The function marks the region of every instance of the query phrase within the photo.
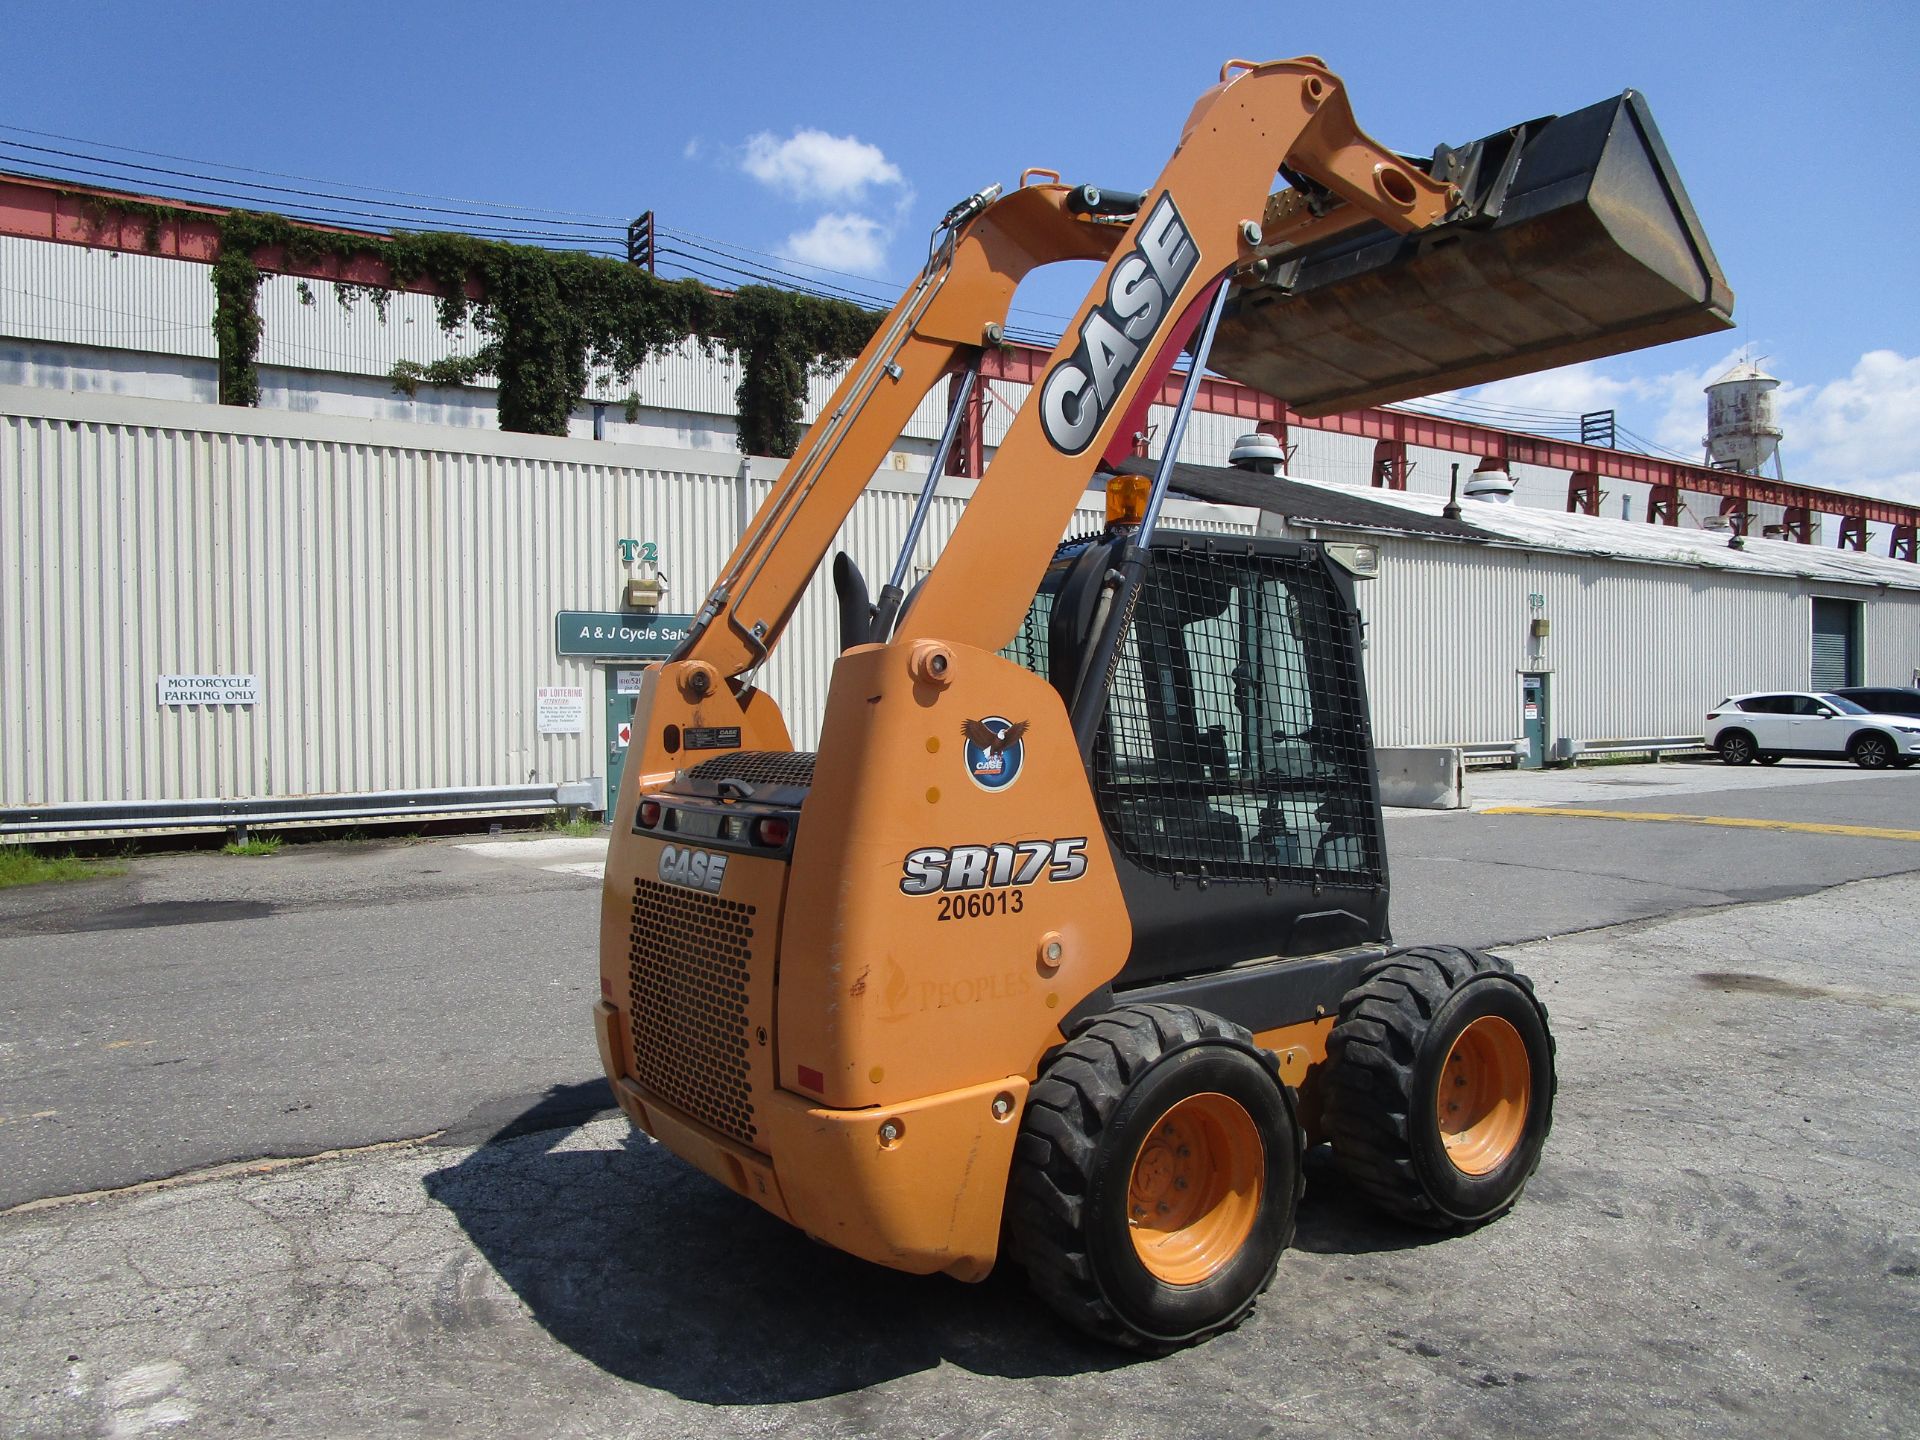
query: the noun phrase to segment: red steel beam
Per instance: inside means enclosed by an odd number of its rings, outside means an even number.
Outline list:
[[[220,220],[228,212],[223,208],[20,176],[0,175],[0,234],[207,263],[218,260]],[[437,291],[430,281],[418,280],[397,287],[387,264],[371,257],[355,257],[345,263],[331,256],[291,261],[280,247],[265,247],[253,253],[255,261],[273,272],[299,277],[431,294]],[[389,238],[383,234],[301,221],[299,227],[379,241]],[[148,217],[113,208],[115,202],[151,205],[172,212],[150,223]],[[467,293],[477,300],[484,292],[471,281]]]
[[[1541,437],[1392,407],[1374,407],[1320,417],[1306,418],[1275,398],[1228,380],[1207,378],[1202,381],[1195,408],[1250,421],[1250,428],[1300,426],[1369,439],[1478,455],[1504,455],[1507,461],[1611,477],[1632,482],[1883,523],[1896,527],[1896,542],[1920,527],[1920,506],[1733,473],[1683,462]],[[0,175],[0,234],[209,263],[218,258],[221,208],[24,176]],[[293,260],[272,248],[256,252],[255,260],[276,273],[434,294],[432,283],[422,280],[396,288],[389,267],[374,258]],[[1015,344],[988,349],[982,357],[981,378],[1035,384],[1049,352],[1036,346]],[[151,204],[173,212],[151,227],[146,217],[113,209],[113,201]],[[1184,376],[1168,375],[1154,403],[1176,405]],[[380,233],[298,222],[305,227],[380,240]],[[480,299],[481,290],[470,282],[469,295]]]
[[[1895,525],[1920,526],[1920,507],[1870,497],[1735,473],[1686,462],[1541,437],[1393,407],[1375,407],[1318,417],[1304,417],[1278,400],[1234,382],[1212,377],[1202,380],[1195,409],[1251,420],[1318,429],[1377,441],[1386,440],[1473,455],[1502,455],[1510,463],[1525,463],[1709,495],[1736,497],[1748,502],[1800,508]],[[1037,347],[1016,345],[988,351],[983,360],[983,378],[1038,384],[1048,352]],[[1169,375],[1155,401],[1168,407],[1177,403],[1183,375]]]

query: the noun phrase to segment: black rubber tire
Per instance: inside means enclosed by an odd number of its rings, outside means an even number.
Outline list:
[[[1859,767],[1865,769],[1885,769],[1897,753],[1897,749],[1888,737],[1876,731],[1864,731],[1854,737],[1848,749],[1848,757]]]
[[[1006,1225],[1007,1252],[1025,1268],[1037,1293],[1066,1320],[1100,1340],[1149,1353],[1164,1353],[1239,1324],[1271,1282],[1281,1253],[1292,1241],[1304,1176],[1304,1139],[1291,1090],[1279,1081],[1275,1057],[1257,1047],[1246,1029],[1184,1005],[1119,1006],[1087,1026],[1050,1058],[1029,1094],[1012,1165]],[[1151,1274],[1136,1253],[1129,1229],[1128,1187],[1140,1145],[1172,1106],[1192,1095],[1226,1094],[1251,1116],[1264,1143],[1262,1198],[1247,1239],[1223,1267],[1197,1284],[1172,1285]]]
[[[1757,754],[1752,736],[1743,730],[1732,730],[1722,734],[1716,744],[1720,757],[1726,764],[1738,766],[1749,764]]]
[[[1433,946],[1397,951],[1368,967],[1361,982],[1344,997],[1330,1038],[1323,1121],[1337,1169],[1367,1201],[1387,1213],[1433,1229],[1481,1224],[1512,1207],[1537,1167],[1549,1132],[1555,1088],[1554,1045],[1546,1014],[1529,981],[1501,957],[1461,947]],[[1470,1023],[1484,1016],[1498,1016],[1512,1024],[1525,1045],[1529,1066],[1529,1103],[1521,1134],[1505,1161],[1485,1175],[1468,1175],[1450,1161],[1438,1124],[1438,1086],[1453,1042]]]
[[[1763,766],[1773,766],[1781,762],[1783,756],[1778,753],[1759,753],[1755,755],[1756,762]]]

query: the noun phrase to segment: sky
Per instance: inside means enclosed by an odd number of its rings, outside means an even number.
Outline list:
[[[583,216],[626,217],[651,209],[662,227],[823,269],[820,280],[891,295],[918,270],[932,226],[957,199],[1037,165],[1112,189],[1143,189],[1166,161],[1190,106],[1228,59],[1318,55],[1345,80],[1361,125],[1392,148],[1419,153],[1634,88],[1644,92],[1736,297],[1736,331],[1482,388],[1478,401],[1561,413],[1612,407],[1633,432],[1690,458],[1700,455],[1705,383],[1746,355],[1777,376],[1787,478],[1920,502],[1920,300],[1917,296],[1920,4],[1618,0],[1608,5],[1187,4],[814,4],[462,3],[177,6],[0,0],[8,82],[0,99],[1,140],[31,131],[292,176]],[[1056,330],[1092,276],[1083,266],[1023,286],[1015,324]]]

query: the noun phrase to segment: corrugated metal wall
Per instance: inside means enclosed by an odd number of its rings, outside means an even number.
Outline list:
[[[0,335],[210,359],[217,355],[211,327],[214,298],[207,265],[188,263],[166,258],[0,235]]]
[[[692,609],[779,467],[710,451],[673,450],[26,389],[0,389],[0,804],[281,795],[567,781],[605,772],[604,678],[596,665],[553,655],[554,612],[611,607],[620,576],[613,543],[622,536],[654,540],[673,585],[668,611]],[[1920,593],[1791,577],[1751,576],[1566,553],[1389,538],[1381,578],[1361,587],[1378,739],[1392,744],[1497,742],[1520,734],[1519,670],[1552,665],[1552,733],[1589,739],[1697,734],[1706,707],[1730,691],[1807,685],[1813,593],[1861,601],[1866,681],[1906,684],[1920,668]],[[781,700],[800,745],[813,743],[836,643],[835,608],[821,576],[760,682]],[[878,588],[907,522],[920,476],[890,471],[878,476],[839,539]],[[154,687],[161,673],[257,674],[264,696],[254,708],[163,708]],[[587,729],[570,737],[535,733],[535,687],[559,683],[588,687]],[[933,564],[960,514],[969,482],[944,482],[915,557],[915,577]],[[1250,513],[1175,503],[1168,524],[1250,532]],[[1085,509],[1073,528],[1096,528],[1099,514]],[[1536,617],[1551,625],[1544,642],[1529,635]]]
[[[0,236],[0,338],[0,383],[40,384],[181,399],[213,399],[210,267],[202,263]],[[469,323],[452,334],[441,331],[431,297],[395,292],[387,297],[384,318],[367,299],[340,305],[331,284],[269,274],[260,285],[262,401],[266,407],[433,424],[492,426],[495,406],[490,381],[464,387],[422,387],[412,399],[395,392],[386,377],[400,360],[424,363],[474,352],[481,338]],[[600,416],[607,440],[725,450],[732,445],[738,362],[689,341],[630,375],[594,374],[588,394],[612,403]],[[1298,426],[1289,434],[1295,473],[1326,481],[1365,485],[1371,476],[1372,441]],[[1249,421],[1202,413],[1194,415],[1181,456],[1191,463],[1222,464]],[[1412,488],[1444,495],[1453,463],[1470,475],[1477,458],[1415,446]],[[1566,473],[1521,465],[1516,504],[1558,510],[1565,506]],[[988,386],[985,443],[997,447],[1029,386],[998,380]],[[944,387],[936,387],[905,429],[909,450],[927,451],[944,418]],[[1608,478],[1605,513],[1616,517],[1627,500],[1635,517],[1646,514],[1646,487]],[[169,357],[180,375],[94,358],[116,351]],[[812,379],[803,414],[815,418],[841,371]],[[1716,511],[1717,499],[1688,495],[1688,524]],[[592,413],[583,406],[570,422],[573,435],[593,434]],[[1155,406],[1148,421],[1164,437],[1172,411]],[[636,396],[645,419],[626,424],[622,401]],[[1762,510],[1760,524],[1779,519],[1771,507]]]
[[[1876,683],[1907,683],[1920,663],[1920,594],[1568,554],[1397,538],[1384,540],[1380,577],[1359,587],[1369,645],[1366,660],[1377,742],[1393,745],[1500,742],[1522,735],[1520,671],[1549,668],[1550,734],[1592,740],[1698,736],[1708,707],[1728,694],[1768,688],[1802,689],[1810,683],[1811,595],[1844,595],[1865,604],[1866,669]],[[1546,639],[1530,635],[1535,618],[1549,622]]]
[[[1889,593],[1883,596],[1866,596],[1862,634],[1862,684],[1879,686],[1910,686],[1920,689],[1920,598]],[[1838,590],[1823,588],[1821,593],[1840,594]]]
[[[655,541],[673,587],[666,609],[691,610],[723,563],[746,516],[778,473],[778,463],[717,454],[0,387],[0,805],[263,796],[568,781],[605,772],[604,679],[598,666],[552,653],[556,610],[612,608],[621,576],[614,541],[624,536]],[[780,700],[799,744],[815,736],[838,638],[825,576],[812,587],[761,683]],[[841,539],[877,587],[889,570],[921,477],[886,473],[856,509]],[[255,707],[163,707],[155,683],[164,674],[256,674],[263,696]],[[535,689],[546,684],[588,688],[587,727],[579,736],[536,733]],[[943,486],[916,558],[929,567],[957,521],[967,484]],[[1252,533],[1251,513],[1176,503],[1168,522]]]

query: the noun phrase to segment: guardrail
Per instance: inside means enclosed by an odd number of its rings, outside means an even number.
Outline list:
[[[1701,735],[1678,737],[1655,737],[1580,739],[1563,739],[1555,742],[1553,758],[1558,762],[1577,764],[1581,758],[1588,756],[1606,756],[1645,753],[1657,761],[1663,754],[1697,753],[1703,755],[1711,753]]]
[[[1477,765],[1498,764],[1516,764],[1527,752],[1526,742],[1522,740],[1505,742],[1462,745],[1453,747],[1459,750],[1464,763]]]
[[[1657,761],[1662,755],[1711,754],[1701,735],[1684,736],[1582,739],[1571,737],[1558,738],[1550,745],[1549,764],[1578,764],[1583,757],[1647,754]],[[1527,743],[1523,740],[1457,746],[1466,764],[1481,766],[1519,763],[1527,752]]]
[[[513,786],[225,799],[94,802],[0,808],[0,836],[13,838],[172,830],[233,830],[242,839],[249,827],[308,825],[370,821],[385,823],[409,818],[475,814],[537,813],[546,810],[580,811],[600,806],[600,780],[595,776],[585,781]]]

